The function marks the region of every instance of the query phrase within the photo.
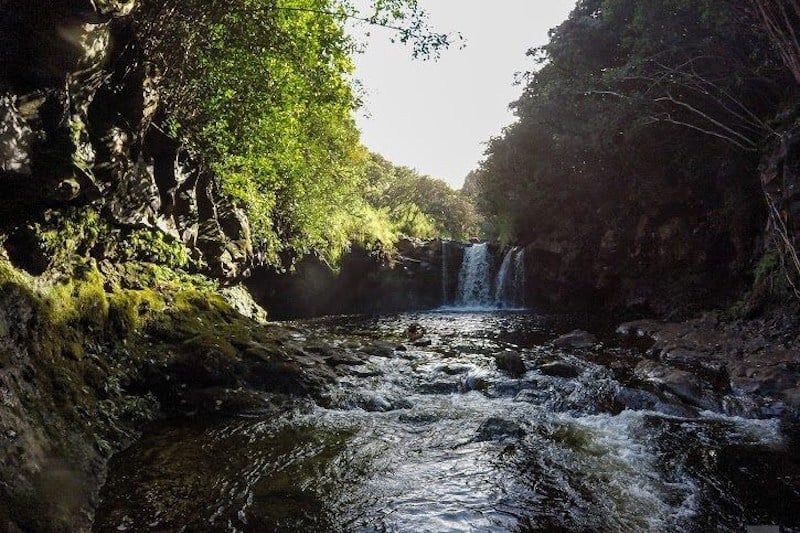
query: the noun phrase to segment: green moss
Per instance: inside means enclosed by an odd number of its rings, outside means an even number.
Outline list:
[[[52,267],[68,266],[77,257],[89,257],[104,258],[118,263],[133,262],[147,262],[173,269],[182,269],[200,265],[193,265],[189,251],[183,242],[155,229],[122,229],[114,227],[106,221],[96,207],[85,206],[78,208],[71,208],[49,213],[44,220],[32,226],[32,230],[42,254],[48,258]]]
[[[117,251],[120,259],[128,261],[135,260],[143,261],[166,265],[176,268],[186,268],[190,262],[190,256],[187,248],[183,243],[157,230],[147,229],[138,229],[130,232],[119,245]]]
[[[92,330],[103,329],[108,322],[109,304],[104,285],[104,280],[93,259],[74,266],[70,274],[60,276],[56,283],[46,292],[45,302],[48,316],[54,324],[70,327],[85,326]]]
[[[755,280],[757,284],[762,282],[776,273],[780,269],[781,263],[780,251],[774,248],[767,250],[758,263],[754,271]]]
[[[118,289],[108,296],[109,308],[108,320],[111,331],[124,338],[145,326],[153,315],[164,311],[166,305],[162,296],[151,290]]]
[[[35,224],[33,228],[38,239],[41,250],[50,260],[51,265],[67,265],[77,256],[85,256],[91,250],[97,246],[102,237],[110,235],[112,229],[102,219],[98,211],[90,206],[78,208],[73,208],[48,214],[45,221]]]

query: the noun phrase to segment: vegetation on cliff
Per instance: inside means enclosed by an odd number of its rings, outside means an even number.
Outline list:
[[[448,44],[448,36],[430,31],[415,1],[375,2],[371,13],[360,13],[347,2],[327,0],[277,2],[273,0],[232,0],[217,2],[144,2],[135,24],[145,60],[153,63],[161,73],[164,99],[169,112],[165,126],[189,142],[221,180],[222,188],[246,213],[251,224],[254,242],[262,260],[273,266],[291,265],[295,260],[312,253],[333,264],[353,240],[367,246],[377,242],[388,248],[402,231],[414,236],[428,236],[448,229],[428,223],[423,229],[395,223],[397,216],[380,210],[390,203],[410,202],[394,198],[373,202],[362,193],[373,182],[366,175],[373,159],[361,145],[352,113],[360,103],[351,83],[353,71],[352,57],[358,46],[345,32],[345,21],[355,18],[399,31],[400,39],[413,45],[415,54],[429,56]],[[435,214],[416,201],[414,207],[424,219],[444,216],[441,204]],[[423,180],[415,181],[417,198],[425,196]],[[441,183],[441,195],[454,197]],[[453,221],[461,217],[462,212],[448,214]]]
[[[0,4],[0,41],[5,51],[0,60],[0,194],[10,199],[0,205],[0,233],[5,233],[12,261],[36,273],[67,258],[55,258],[46,241],[72,240],[72,250],[102,260],[138,259],[201,272],[223,279],[242,279],[257,265],[282,270],[311,254],[332,265],[351,244],[388,250],[404,231],[416,236],[455,231],[451,227],[462,212],[442,213],[441,209],[464,209],[453,192],[433,187],[448,202],[409,206],[427,220],[449,218],[451,224],[401,224],[387,203],[411,205],[408,200],[370,197],[372,158],[360,142],[353,115],[360,102],[352,84],[352,58],[359,46],[345,33],[345,25],[353,19],[385,27],[418,56],[433,57],[452,37],[432,31],[415,0],[375,1],[368,12],[360,12],[348,1],[277,2],[273,0],[161,1],[82,3],[13,0]],[[416,199],[433,189],[425,180],[414,181]],[[80,225],[87,240],[78,242],[70,232]]]
[[[612,293],[633,292],[626,279],[639,288],[650,286],[664,298],[684,292],[683,303],[719,300],[721,293],[747,281],[762,250],[757,241],[768,215],[758,167],[781,138],[780,126],[773,120],[796,95],[796,86],[755,12],[736,2],[684,1],[581,0],[566,22],[552,31],[550,44],[529,53],[541,66],[526,76],[522,96],[512,105],[519,120],[490,142],[485,161],[468,180],[482,211],[492,223],[494,234],[503,241],[519,241],[562,254],[574,267],[571,278]],[[791,218],[788,204],[777,204],[781,219]],[[779,8],[775,2],[751,2]]]
[[[441,237],[457,240],[467,240],[478,236],[480,232],[480,221],[471,198],[459,191],[455,191],[442,181],[428,176],[421,175],[413,169],[394,165],[383,157],[373,154],[370,159],[367,171],[367,187],[365,197],[369,204],[380,211],[387,217],[395,233],[411,237],[426,239]]]

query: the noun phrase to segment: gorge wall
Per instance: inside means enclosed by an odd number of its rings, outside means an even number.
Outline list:
[[[756,314],[767,308],[796,305],[792,280],[799,272],[795,249],[800,243],[800,139],[798,129],[800,112],[791,104],[779,118],[776,133],[761,151],[760,165],[748,172],[731,168],[720,169],[721,175],[710,180],[716,190],[700,191],[674,185],[663,188],[658,202],[636,206],[633,201],[624,214],[627,224],[611,223],[605,232],[574,232],[568,235],[557,230],[526,241],[530,297],[535,300],[570,307],[611,310],[624,314],[684,318],[699,311],[734,306],[746,315]],[[623,210],[624,202],[618,202],[618,209]],[[587,215],[594,220],[600,213]]]
[[[101,220],[117,233],[117,242],[102,242],[89,251],[96,258],[125,256],[119,245],[134,230],[154,230],[165,239],[185,244],[193,262],[211,274],[224,278],[237,278],[245,274],[254,260],[247,219],[219,191],[219,185],[211,174],[202,170],[191,152],[160,129],[166,111],[159,106],[159,73],[144,60],[126,22],[136,1],[4,0],[0,5],[0,151],[0,228],[8,235],[7,248],[13,261],[33,271],[43,271],[51,258],[36,247],[30,224],[45,222],[54,214],[90,204],[100,213]]]

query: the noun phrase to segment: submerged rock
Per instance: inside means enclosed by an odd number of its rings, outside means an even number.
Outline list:
[[[540,366],[539,369],[541,373],[549,376],[565,378],[566,379],[573,379],[579,376],[582,372],[576,367],[563,361],[554,361],[556,362],[547,363]]]
[[[525,435],[525,431],[520,425],[513,421],[498,417],[490,417],[483,422],[478,429],[477,441],[487,441],[513,439],[522,439]]]
[[[559,337],[553,341],[555,347],[569,349],[589,349],[594,347],[598,342],[597,337],[590,333],[582,330],[575,330]]]

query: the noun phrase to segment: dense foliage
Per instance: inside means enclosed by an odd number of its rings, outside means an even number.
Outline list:
[[[368,169],[368,184],[366,198],[369,203],[387,216],[395,232],[411,237],[423,238],[442,237],[459,240],[467,240],[476,236],[479,232],[479,219],[470,198],[458,191],[454,190],[441,180],[421,175],[413,169],[397,166],[378,155],[372,155]]]
[[[761,145],[774,134],[768,122],[786,96],[787,74],[756,22],[737,2],[670,0],[580,0],[568,20],[551,32],[551,43],[530,53],[542,67],[527,76],[522,97],[512,105],[519,120],[491,142],[482,166],[469,180],[468,187],[476,191],[483,210],[492,221],[494,232],[503,240],[582,242],[598,243],[643,229],[645,213],[667,220],[681,214],[710,228],[750,227],[758,223],[758,202],[747,200],[760,197],[756,170]]]
[[[352,115],[358,102],[351,85],[352,61],[357,46],[344,31],[345,21],[354,17],[395,30],[402,41],[412,45],[414,55],[434,54],[448,43],[448,36],[431,32],[415,0],[375,1],[371,13],[358,14],[350,3],[331,0],[255,0],[173,1],[147,1],[138,17],[137,29],[144,55],[161,74],[164,104],[171,114],[167,125],[172,134],[186,139],[221,180],[222,189],[245,210],[252,225],[256,246],[264,262],[277,266],[292,264],[299,257],[313,253],[332,263],[352,240],[390,242],[393,238],[374,209],[363,199],[367,153],[361,146]]]

